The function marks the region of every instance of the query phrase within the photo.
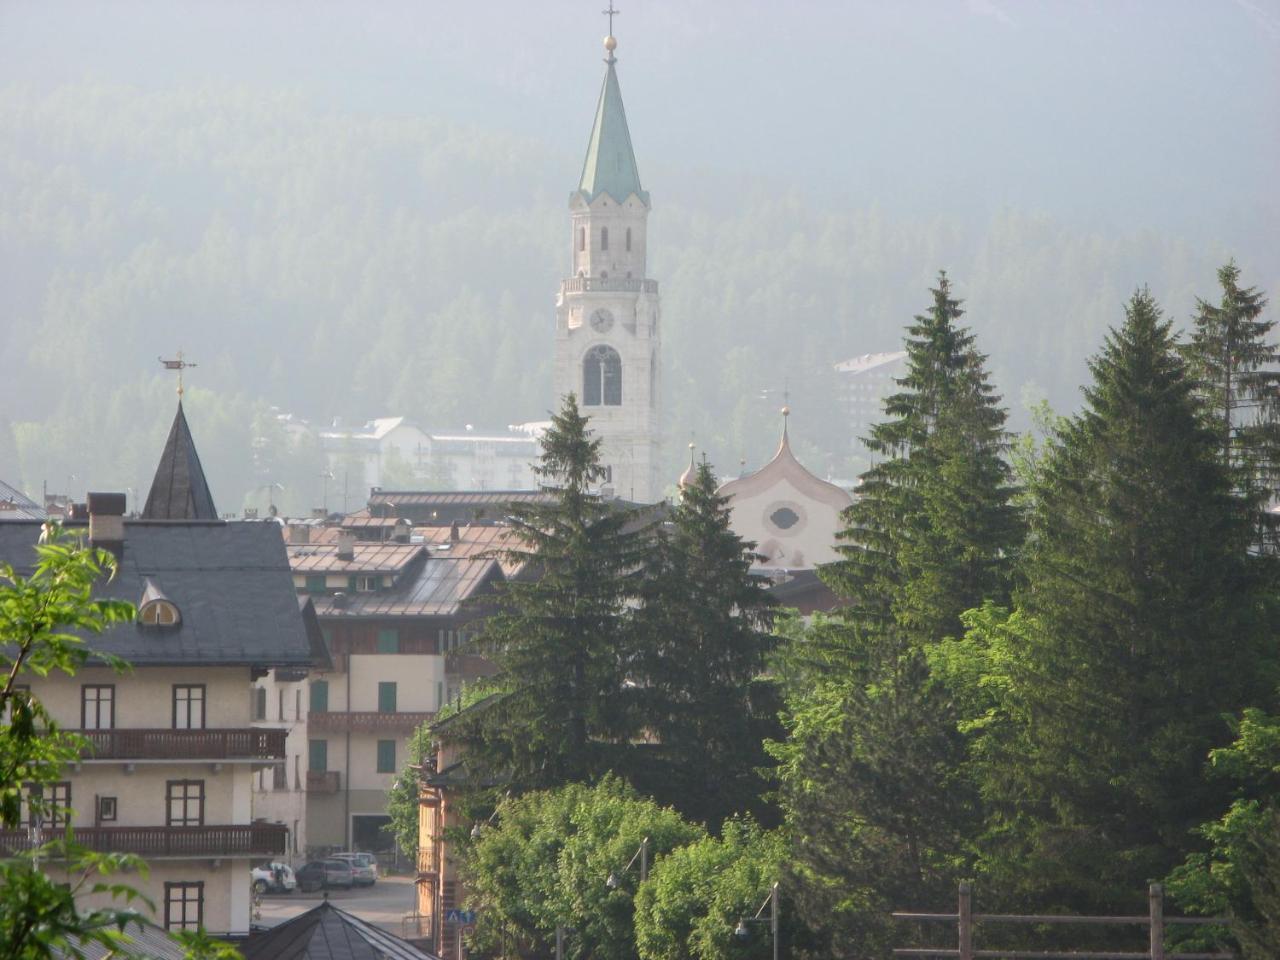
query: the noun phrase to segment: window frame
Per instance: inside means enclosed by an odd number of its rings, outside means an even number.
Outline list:
[[[377,688],[377,695],[378,713],[387,714],[393,714],[398,712],[398,685],[396,681],[378,681]],[[389,692],[390,709],[384,708],[384,698]]]
[[[379,774],[396,774],[396,741],[392,739],[378,739],[376,743],[375,772]],[[389,761],[385,763],[386,757],[384,752],[389,746]]]
[[[114,795],[98,795],[96,799],[96,822],[101,823],[117,822],[118,817],[118,797]],[[110,815],[105,811],[110,810]]]
[[[166,827],[196,826],[204,826],[206,801],[205,781],[201,779],[181,779],[177,780],[166,780],[165,803]],[[173,805],[176,800],[183,805],[183,816],[175,819]],[[192,817],[188,805],[194,801],[197,805],[196,817]],[[189,792],[190,787],[196,787],[198,791],[194,797]]]
[[[207,684],[172,684],[171,723],[173,730],[202,730],[207,728]],[[189,695],[185,701],[179,699],[179,691],[198,691],[199,695],[198,701]],[[186,720],[185,725],[179,726],[179,703],[185,703]],[[192,724],[192,708],[195,703],[199,704],[199,725]]]
[[[324,738],[313,738],[308,740],[308,772],[315,772],[319,773],[328,772],[328,740]],[[320,765],[315,763],[318,754],[321,761]]]
[[[166,931],[176,931],[197,930],[203,927],[204,881],[178,881],[164,883],[164,923]],[[180,894],[175,904],[181,907],[182,919],[175,921],[173,914],[175,903],[174,893]],[[188,914],[188,907],[192,902],[196,907],[196,915],[193,923]],[[195,890],[195,899],[188,898],[188,892]]]
[[[585,352],[582,359],[582,406],[623,406],[623,363],[620,353],[608,343],[597,343]]]
[[[381,628],[377,629],[375,640],[375,652],[379,654],[400,654],[402,650],[402,643],[399,628],[391,628]]]
[[[600,247],[601,251],[609,251],[609,232],[607,226],[601,226],[601,245]]]
[[[329,682],[325,679],[312,680],[309,686],[309,692],[308,711],[318,713],[329,713]],[[321,690],[322,694],[318,699],[316,693],[317,690]],[[321,706],[317,706],[317,699],[324,701]]]
[[[80,730],[107,730],[115,728],[116,715],[116,684],[81,684],[81,717]],[[95,708],[96,717],[94,726],[90,727],[87,722],[90,702],[88,695],[90,691],[109,691],[108,697],[104,700],[100,695],[93,701]],[[105,726],[101,724],[102,703],[108,704],[108,721]]]

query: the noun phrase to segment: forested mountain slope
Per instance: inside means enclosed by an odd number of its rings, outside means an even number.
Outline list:
[[[320,480],[310,460],[286,457],[280,433],[264,429],[271,406],[321,423],[403,413],[429,428],[490,427],[545,417],[549,408],[554,294],[567,263],[567,196],[579,169],[578,143],[557,152],[505,133],[426,118],[347,114],[287,90],[265,98],[244,89],[187,86],[162,93],[85,82],[39,93],[17,84],[0,90],[0,475],[28,489],[130,488],[142,497],[172,413],[173,389],[155,359],[181,348],[200,366],[188,376],[188,412],[219,508],[234,511],[267,482],[285,485],[277,501],[296,511],[319,503]],[[1194,294],[1212,295],[1215,267],[1235,255],[1249,283],[1280,289],[1280,252],[1223,248],[1213,237],[1172,237],[1129,225],[1085,226],[1012,209],[975,226],[947,216],[907,220],[855,194],[832,196],[787,183],[718,181],[713,172],[645,163],[643,143],[637,145],[646,186],[653,194],[649,272],[663,284],[666,440],[674,478],[690,433],[726,475],[772,452],[782,389],[790,388],[797,446],[817,472],[853,476],[831,365],[854,354],[895,348],[940,267],[947,269],[1019,427],[1026,424],[1024,401],[1044,396],[1062,411],[1075,407],[1087,357],[1122,303],[1141,282],[1180,319],[1190,313]]]

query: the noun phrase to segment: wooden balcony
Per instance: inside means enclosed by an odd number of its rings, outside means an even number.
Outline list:
[[[327,712],[312,712],[308,714],[308,731],[319,733],[369,733],[409,735],[424,723],[435,720],[435,712],[402,712],[386,713],[375,711],[331,711]]]
[[[261,823],[241,825],[189,826],[89,827],[74,828],[74,840],[92,851],[136,854],[148,859],[165,859],[248,857],[286,854],[288,828],[282,824]],[[0,847],[9,855],[21,854],[35,845],[30,830],[0,831]],[[59,836],[60,832],[49,830],[36,842],[46,842]]]
[[[325,794],[332,794],[337,793],[340,787],[340,771],[307,771],[306,789],[308,793]]]
[[[138,729],[118,728],[105,730],[71,730],[89,740],[91,747],[82,754],[85,760],[250,761],[285,760],[287,731],[282,729],[241,728],[227,729]]]

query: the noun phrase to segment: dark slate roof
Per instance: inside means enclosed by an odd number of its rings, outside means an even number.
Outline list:
[[[42,520],[47,518],[47,512],[38,504],[29,498],[18,489],[0,480],[0,521],[26,519]]]
[[[145,627],[135,623],[121,624],[89,639],[90,646],[122,657],[137,665],[249,665],[261,668],[311,664],[311,648],[278,525],[269,521],[160,521],[126,520],[123,546],[116,577],[98,588],[98,595],[139,604],[149,579],[179,609],[182,621],[175,627]],[[0,524],[0,559],[13,565],[21,574],[29,573],[35,562],[34,548],[42,528],[39,522],[24,521]],[[70,524],[66,530],[85,536],[84,524]]]
[[[130,941],[125,945],[126,955],[144,957],[148,960],[183,960],[187,955],[186,950],[155,924],[145,921],[138,921],[127,926],[124,931]],[[54,948],[54,956],[60,960],[74,958],[78,960],[108,960],[121,956],[120,952],[92,943],[83,943],[77,938],[72,938],[68,948]]]
[[[323,900],[320,905],[264,933],[252,936],[238,947],[246,960],[439,960],[432,955],[419,950],[403,940]]]
[[[167,440],[142,514],[142,518],[155,520],[198,519],[213,520],[219,518],[180,402]]]

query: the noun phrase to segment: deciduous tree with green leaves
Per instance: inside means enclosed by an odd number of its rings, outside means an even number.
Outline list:
[[[477,909],[479,917],[474,947],[497,950],[505,942],[522,955],[547,955],[554,946],[556,926],[568,928],[567,955],[574,958],[592,957],[601,960],[628,960],[635,956],[634,900],[640,880],[635,855],[646,837],[651,865],[677,847],[703,836],[703,829],[684,820],[677,812],[640,796],[620,778],[607,776],[594,786],[571,784],[555,790],[533,792],[501,803],[494,824],[484,828],[465,854],[464,874],[468,891],[468,905]]]

